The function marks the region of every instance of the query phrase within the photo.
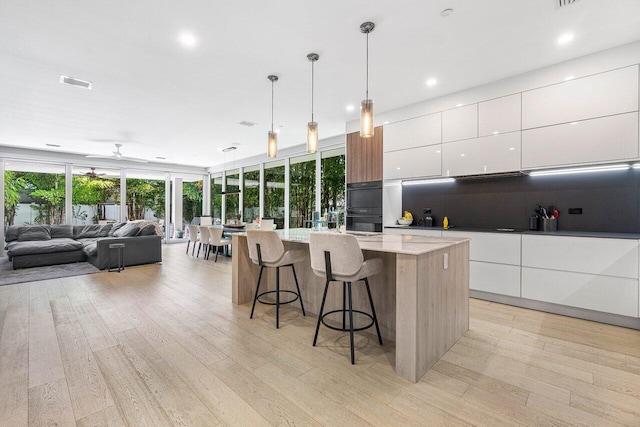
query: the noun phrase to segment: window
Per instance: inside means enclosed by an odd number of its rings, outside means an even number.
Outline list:
[[[182,188],[183,218],[186,223],[191,223],[194,218],[202,217],[203,184],[203,181],[201,177],[196,175],[181,175],[183,190]]]
[[[229,194],[225,195],[226,203],[225,223],[228,223],[232,220],[239,219],[240,215],[239,206],[240,195],[236,193],[237,194]],[[225,192],[237,192],[240,190],[239,183],[239,169],[234,169],[236,170],[227,171],[226,176],[226,187]]]
[[[222,175],[223,174],[219,173],[211,176],[211,211],[212,219],[215,223],[220,224],[222,220],[222,195],[220,194],[222,191]]]
[[[43,224],[65,224],[65,169],[63,165],[22,162],[5,162],[5,192],[4,196],[5,210],[5,224],[10,225]]]
[[[290,228],[300,228],[305,226],[305,220],[311,220],[316,209],[315,205],[316,185],[316,167],[315,154],[312,154],[290,159],[290,180],[289,187],[290,191],[289,196]]]
[[[277,228],[284,228],[285,208],[284,204],[285,182],[285,171],[284,160],[265,163],[264,180],[264,218],[273,218]]]
[[[243,203],[243,220],[246,222],[250,222],[259,217],[260,175],[260,167],[258,165],[250,167],[245,167],[243,171],[243,187],[242,191]]]
[[[78,166],[74,166],[72,181],[72,224],[95,224],[109,222],[119,222],[121,213],[120,204],[120,170]]]
[[[126,188],[127,220],[138,220],[142,219],[155,220],[164,219],[165,215],[165,178],[164,173],[159,172],[137,171],[127,171]]]
[[[321,152],[321,209],[323,213],[327,211],[331,220],[338,219],[338,212],[344,212],[346,195],[345,192],[345,148],[339,148]],[[339,220],[344,222],[344,216]]]

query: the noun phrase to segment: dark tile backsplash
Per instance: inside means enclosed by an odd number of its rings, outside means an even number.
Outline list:
[[[407,186],[403,186],[403,209],[412,212],[416,220],[422,217],[423,208],[431,208],[435,221],[435,226],[441,226],[443,217],[448,216],[451,225],[463,227],[528,229],[530,216],[534,215],[537,204],[554,207],[559,210],[558,230],[573,231],[614,232],[640,232],[640,207],[639,203],[640,181],[640,170],[625,171],[534,177],[526,176],[461,179],[453,183]],[[569,215],[569,208],[582,208],[582,215]]]

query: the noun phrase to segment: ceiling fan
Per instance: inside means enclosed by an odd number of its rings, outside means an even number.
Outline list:
[[[123,156],[120,151],[120,147],[124,144],[119,143],[115,143],[116,151],[113,151],[113,155],[108,156],[100,155],[87,155],[84,157],[88,158],[111,159],[128,161],[142,163],[148,163],[148,161],[143,159],[128,157]]]
[[[88,177],[94,179],[98,178],[98,177],[106,175],[106,173],[99,173],[99,174],[95,172],[95,167],[90,167],[91,170],[84,175]]]

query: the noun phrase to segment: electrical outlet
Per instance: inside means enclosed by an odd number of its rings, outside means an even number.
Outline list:
[[[444,256],[443,266],[444,270],[447,270],[449,266],[449,260],[448,253],[445,253]]]
[[[568,211],[569,214],[576,215],[581,215],[582,213],[582,208],[569,208]]]

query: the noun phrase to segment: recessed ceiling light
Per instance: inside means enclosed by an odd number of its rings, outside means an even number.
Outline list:
[[[382,124],[386,125],[389,124],[389,121],[386,121]]]
[[[459,155],[461,156],[459,157],[463,157],[466,155],[463,153]]]
[[[158,156],[155,158],[161,160],[166,160],[166,157],[162,157]]]
[[[510,151],[514,151],[515,149],[515,147],[510,147],[509,149]]]
[[[353,111],[354,109],[354,105],[352,104],[350,104],[346,106],[346,111]]]
[[[78,87],[90,90],[92,89],[92,82],[87,81],[72,77],[61,75],[60,78],[60,83],[61,83]]]
[[[498,131],[494,131],[493,134],[493,135],[497,135],[500,133]]]
[[[275,133],[280,133],[280,129],[275,129]]]
[[[574,34],[572,33],[565,33],[558,38],[557,43],[561,45],[567,44],[568,43],[573,40],[574,36]]]
[[[563,80],[567,81],[572,80],[576,77],[572,75],[570,75],[564,78],[566,79]]]
[[[398,167],[397,166],[396,170],[400,170],[402,168]]]
[[[431,78],[426,81],[426,85],[429,87],[435,86],[437,83],[437,79],[433,78]]]
[[[454,11],[454,9],[452,8],[446,8],[440,12],[440,15],[443,17],[447,17],[451,15]]]
[[[463,103],[459,103],[455,106],[457,107],[461,107],[465,105]]]
[[[52,144],[48,143],[44,145],[46,145],[46,146],[59,148],[60,147],[62,146],[57,144]]]
[[[182,34],[181,32],[179,39],[182,44],[186,47],[191,48],[195,47],[198,41],[198,40],[193,33],[187,32],[183,32]]]

